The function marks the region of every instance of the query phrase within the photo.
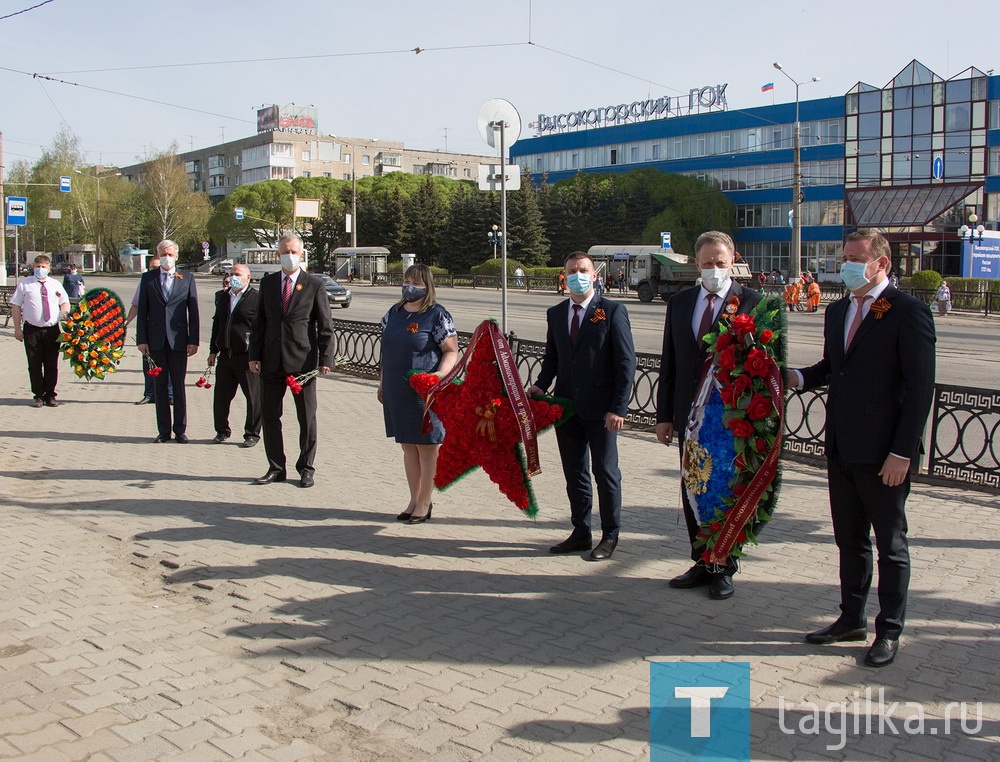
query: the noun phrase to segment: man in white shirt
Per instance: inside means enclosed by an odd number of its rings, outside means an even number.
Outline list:
[[[25,344],[34,407],[39,408],[43,406],[58,407],[55,390],[58,377],[59,339],[60,334],[59,321],[65,318],[69,310],[69,300],[63,287],[48,277],[51,266],[51,259],[45,255],[37,255],[34,260],[34,273],[18,283],[11,300],[15,339]]]

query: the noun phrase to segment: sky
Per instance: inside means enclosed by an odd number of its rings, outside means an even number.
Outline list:
[[[315,105],[321,134],[403,141],[410,148],[480,154],[494,152],[480,138],[475,119],[486,100],[504,97],[520,111],[523,138],[535,135],[529,124],[539,116],[687,93],[693,87],[724,84],[730,110],[794,101],[794,85],[771,65],[778,60],[797,81],[822,80],[799,87],[802,100],[841,96],[859,81],[881,87],[915,58],[946,79],[974,66],[986,72],[998,64],[996,48],[974,44],[974,20],[941,15],[941,5],[928,0],[752,3],[741,0],[678,3],[673,0],[421,0],[278,0],[171,0],[0,0],[0,127],[6,168],[18,160],[35,161],[63,128],[76,137],[89,163],[124,166],[176,144],[181,151],[210,146],[256,133],[256,109],[269,104]],[[771,81],[775,90],[762,94],[761,86]]]

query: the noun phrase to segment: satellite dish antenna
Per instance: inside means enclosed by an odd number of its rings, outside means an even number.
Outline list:
[[[477,125],[481,136],[485,142],[493,148],[497,148],[499,125],[503,122],[505,135],[504,141],[507,146],[512,145],[520,137],[521,129],[521,120],[517,109],[507,100],[500,98],[495,98],[486,102],[481,108],[477,118]]]

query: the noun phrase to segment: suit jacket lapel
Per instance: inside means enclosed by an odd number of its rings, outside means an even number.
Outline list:
[[[828,339],[828,344],[832,344],[829,351],[832,357],[845,358],[845,349],[844,344],[846,327],[845,324],[847,309],[849,302],[849,295],[837,301],[828,308],[831,312],[830,327],[833,332],[833,336]]]
[[[876,315],[871,309],[871,305],[869,305],[869,311],[858,328],[851,345],[845,352],[845,358],[850,355],[853,349],[873,327]],[[884,298],[890,301],[900,292],[890,285],[883,290],[879,298]],[[845,319],[846,317],[846,308],[845,310]]]
[[[592,317],[594,316],[595,310],[601,306],[601,297],[595,295],[591,301],[586,310],[584,310],[581,316],[581,321],[577,344],[574,350],[582,345],[588,330],[588,326],[591,322]],[[567,331],[568,329],[568,321],[567,323]]]

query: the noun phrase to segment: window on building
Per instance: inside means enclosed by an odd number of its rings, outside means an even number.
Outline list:
[[[617,158],[618,156],[618,149],[610,149],[610,164],[615,166],[618,162]]]
[[[311,155],[312,155],[310,150],[303,150],[301,156],[303,161],[307,162],[312,160]]]
[[[651,157],[654,161],[660,159],[660,143],[654,143],[651,147]]]
[[[306,171],[304,170],[301,175],[302,177],[307,178],[311,177],[311,173],[310,171]]]
[[[366,166],[370,165],[370,156],[368,155],[362,155],[362,165]]]
[[[463,171],[463,173],[465,178],[471,178],[471,169],[466,167]]]
[[[571,154],[571,168],[575,169],[579,167],[579,155],[576,151]]]
[[[630,163],[637,163],[639,160],[639,150],[637,146],[631,146],[630,149]]]
[[[350,164],[352,160],[351,154],[345,152],[342,156],[342,162]]]
[[[352,179],[350,173],[343,173],[342,179],[344,180],[348,180],[348,181]]]
[[[332,174],[329,172],[324,172],[323,171],[322,176],[328,178],[332,177]]]

